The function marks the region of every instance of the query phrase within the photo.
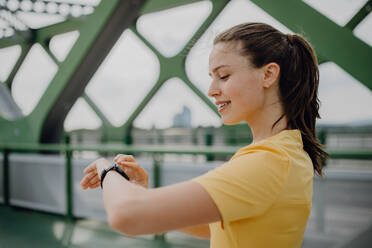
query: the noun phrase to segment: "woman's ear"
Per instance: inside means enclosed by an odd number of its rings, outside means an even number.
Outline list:
[[[263,85],[265,88],[269,88],[270,87],[274,84],[279,81],[280,70],[280,66],[276,63],[272,62],[262,67],[264,75],[264,80]]]

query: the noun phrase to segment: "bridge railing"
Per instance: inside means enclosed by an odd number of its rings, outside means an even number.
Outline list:
[[[57,144],[34,144],[26,143],[22,144],[18,143],[12,144],[8,143],[6,144],[0,144],[0,149],[3,154],[3,193],[5,205],[10,205],[10,169],[9,171],[10,163],[9,158],[10,154],[19,153],[37,154],[41,153],[57,153],[62,154],[65,158],[65,168],[66,174],[65,178],[66,210],[66,217],[72,219],[76,217],[73,210],[74,203],[73,176],[73,164],[74,152],[90,151],[105,154],[125,153],[126,154],[149,154],[152,156],[153,176],[153,186],[158,187],[162,186],[160,180],[162,161],[161,157],[166,154],[190,155],[221,156],[232,156],[238,149],[238,147],[223,147],[219,148],[208,146],[155,146],[114,145],[107,144],[97,145],[79,145]],[[372,160],[372,150],[360,151],[332,151],[328,150],[331,159]],[[324,207],[320,201],[314,206],[317,213],[316,220],[318,230],[324,230],[324,216],[322,216]]]

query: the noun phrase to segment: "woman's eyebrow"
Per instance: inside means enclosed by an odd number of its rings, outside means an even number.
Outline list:
[[[223,67],[229,67],[229,65],[220,65],[216,67],[212,70],[213,73],[219,69]],[[211,72],[209,72],[210,77],[211,76]]]

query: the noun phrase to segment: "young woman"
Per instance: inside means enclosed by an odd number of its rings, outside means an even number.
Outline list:
[[[226,163],[192,180],[169,186],[148,190],[148,175],[132,156],[119,154],[114,160],[131,178],[129,182],[115,170],[111,170],[103,177],[103,199],[110,226],[114,229],[128,235],[151,234],[174,230],[178,230],[202,238],[211,238],[211,247],[300,247],[312,205],[312,186],[314,171],[321,176],[321,166],[327,155],[316,138],[315,123],[318,117],[319,101],[317,97],[318,83],[318,68],[314,51],[306,40],[298,35],[283,34],[272,27],[261,23],[248,23],[235,26],[220,34],[215,39],[209,62],[210,75],[212,79],[208,95],[214,98],[224,124],[231,125],[246,121],[253,132],[253,143],[242,148]],[[85,175],[81,183],[83,189],[99,187],[101,180],[101,173],[113,164],[102,158],[95,161],[84,170]]]

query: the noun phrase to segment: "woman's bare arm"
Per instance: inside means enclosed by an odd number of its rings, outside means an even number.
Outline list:
[[[115,160],[125,171],[131,179],[131,183],[116,172],[111,171],[106,174],[106,178],[103,183],[103,195],[104,205],[107,213],[110,226],[114,229],[127,235],[136,236],[134,235],[160,233],[172,230],[179,230],[188,234],[204,238],[210,237],[208,223],[215,222],[221,220],[220,214],[216,206],[206,190],[199,183],[192,181],[188,181],[164,187],[152,189],[148,189],[148,175],[135,160],[132,156],[124,155],[120,155]],[[98,159],[90,165],[84,170],[85,176],[81,182],[82,189],[91,188],[95,188],[99,186],[100,180],[99,176],[103,170],[112,164],[104,159]]]
[[[219,212],[216,206],[206,190],[199,184],[192,181],[188,181],[177,184],[159,188],[146,190],[127,181],[117,173],[113,172],[108,173],[109,180],[104,180],[103,195],[105,208],[108,215],[109,223],[112,228],[118,231],[131,236],[159,233],[215,222],[221,220]]]
[[[198,238],[205,239],[210,239],[210,231],[209,224],[203,224],[201,225],[193,226],[180,229],[176,230],[176,231],[184,233]]]

